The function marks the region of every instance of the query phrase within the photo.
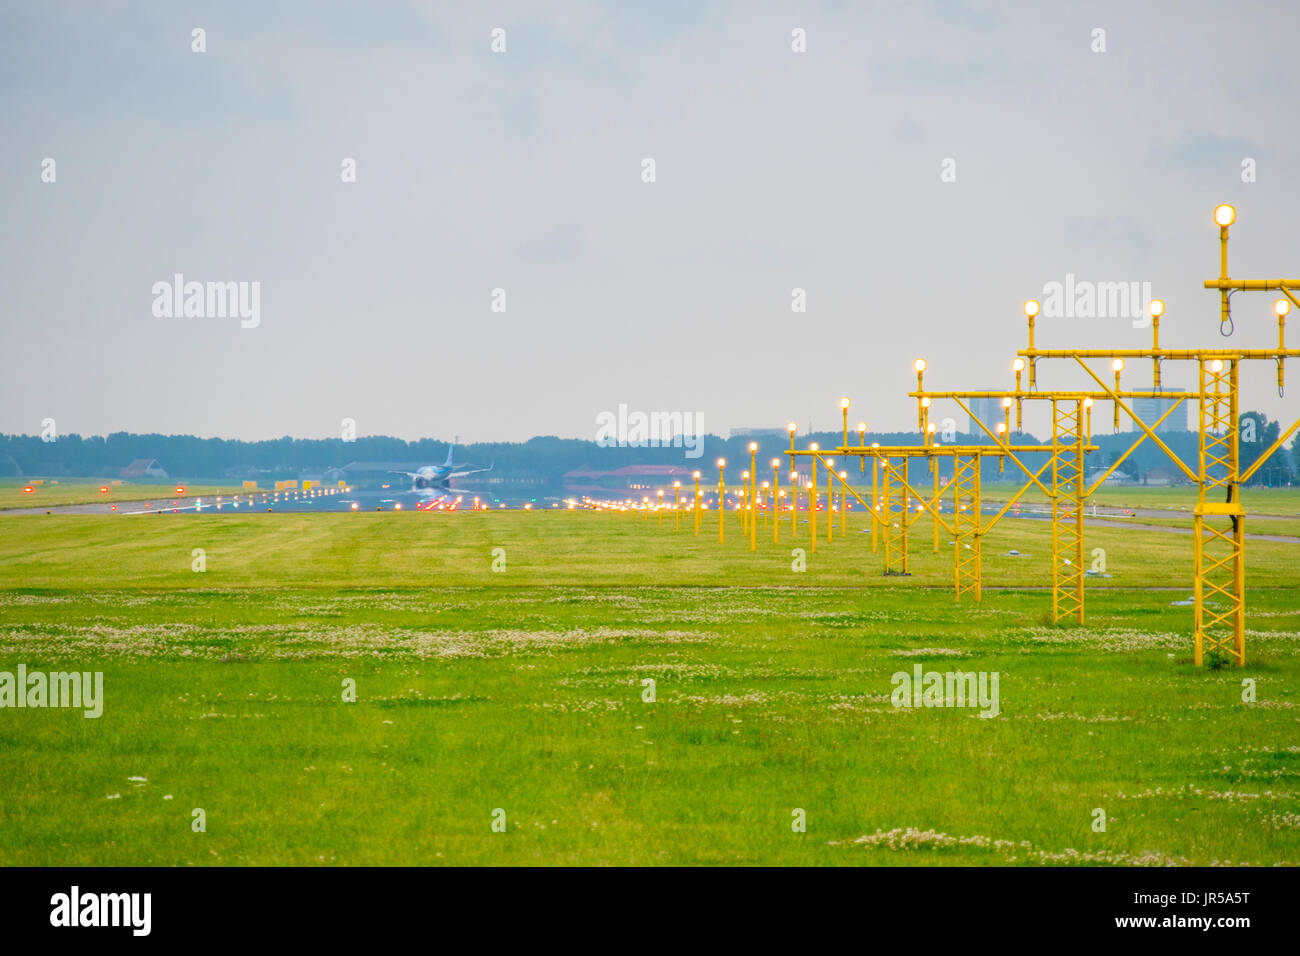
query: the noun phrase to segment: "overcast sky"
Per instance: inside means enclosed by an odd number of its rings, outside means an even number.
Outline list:
[[[364,434],[517,441],[542,433],[593,439],[600,411],[698,411],[711,433],[739,426],[836,425],[841,394],[875,430],[915,428],[913,358],[925,356],[932,388],[1006,388],[1025,335],[1020,303],[1054,281],[1145,282],[1168,303],[1162,345],[1218,344],[1217,297],[1200,285],[1218,272],[1214,204],[1235,203],[1231,274],[1255,279],[1298,275],[1300,6],[1286,3],[657,2],[4,4],[0,17],[0,431],[34,434],[52,417],[60,432],[154,431],[240,438],[337,436],[346,417]],[[260,325],[243,329],[238,318],[157,318],[153,286],[179,273],[189,281],[260,282]],[[1041,318],[1039,345],[1146,346],[1151,334],[1126,318]],[[1237,296],[1235,344],[1273,345],[1276,335],[1268,294]],[[1297,417],[1299,362],[1286,400],[1278,398],[1272,366],[1253,367],[1242,406]],[[1166,385],[1191,385],[1191,367],[1165,367]],[[1040,384],[1079,384],[1065,369],[1044,369]],[[806,289],[807,312],[791,311],[794,288]],[[206,53],[192,52],[194,28],[205,30]],[[492,30],[505,30],[505,53],[492,52]],[[505,289],[506,311],[492,312],[493,289]],[[806,31],[806,53],[792,50],[794,29]],[[656,182],[643,182],[643,159],[654,159]],[[347,158],[356,160],[356,183],[342,181]],[[1249,157],[1258,181],[1241,181]]]

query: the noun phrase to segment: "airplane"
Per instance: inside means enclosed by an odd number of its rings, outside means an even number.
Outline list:
[[[414,472],[392,472],[396,474],[404,474],[412,480],[412,492],[423,498],[444,497],[453,492],[451,485],[452,479],[459,478],[472,474],[491,471],[495,463],[485,468],[471,468],[467,470],[455,470],[456,468],[465,469],[468,463],[453,464],[454,443],[449,445],[447,458],[442,465],[426,465]]]

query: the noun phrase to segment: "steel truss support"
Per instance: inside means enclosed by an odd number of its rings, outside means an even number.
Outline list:
[[[901,457],[899,465],[887,457],[882,458],[883,502],[883,528],[885,559],[885,575],[908,575],[908,543],[909,515],[908,473],[909,457]]]
[[[964,595],[971,595],[976,603],[981,600],[981,506],[980,487],[982,459],[980,455],[958,455],[954,454],[954,554],[955,598],[959,603]]]
[[[1239,667],[1245,663],[1244,511],[1239,498],[1238,360],[1200,360],[1199,494],[1194,516],[1194,663],[1202,666],[1206,653],[1221,651],[1229,654]]]
[[[1051,460],[1053,584],[1053,621],[1058,622],[1071,617],[1081,624],[1084,619],[1084,550],[1083,527],[1084,463],[1084,406],[1082,401],[1052,399],[1052,456]]]

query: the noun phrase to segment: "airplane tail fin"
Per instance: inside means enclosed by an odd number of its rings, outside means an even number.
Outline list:
[[[447,457],[445,463],[445,467],[451,467],[452,465],[454,448],[454,443],[449,444]]]

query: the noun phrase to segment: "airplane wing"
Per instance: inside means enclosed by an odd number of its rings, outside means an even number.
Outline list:
[[[448,478],[457,478],[472,474],[491,471],[494,466],[494,463],[485,468],[480,468],[454,472],[446,476]]]

